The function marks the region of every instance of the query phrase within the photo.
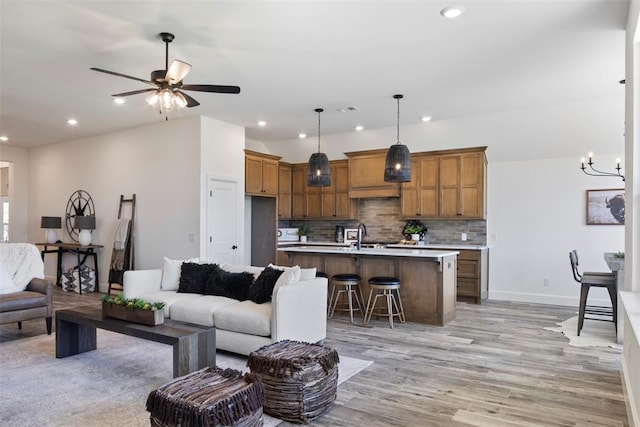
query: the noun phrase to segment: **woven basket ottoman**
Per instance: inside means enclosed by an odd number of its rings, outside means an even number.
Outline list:
[[[176,379],[151,392],[147,399],[146,408],[150,413],[151,427],[224,426],[233,426],[250,427],[263,425],[263,389],[259,377],[249,373],[245,374],[237,370],[208,367]]]
[[[264,389],[264,400],[263,404],[265,413],[292,422],[307,423],[321,415],[328,410],[336,398],[339,356],[335,350],[319,345],[285,340],[265,346],[249,355],[247,366],[251,369],[251,373],[257,375],[261,378]]]

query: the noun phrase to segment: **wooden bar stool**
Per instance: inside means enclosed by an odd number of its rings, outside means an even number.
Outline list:
[[[368,283],[370,288],[370,292],[367,304],[364,323],[368,324],[372,316],[386,316],[389,320],[390,327],[393,328],[393,317],[397,316],[401,322],[405,322],[405,317],[400,295],[399,291],[400,287],[400,280],[396,278],[392,277],[377,276],[369,279]],[[379,297],[386,300],[386,307],[383,305],[377,308],[377,302]]]
[[[332,286],[331,297],[329,303],[329,308],[328,317],[332,318],[336,310],[341,311],[349,311],[351,323],[354,323],[354,312],[359,311],[364,318],[365,312],[363,309],[363,299],[360,288],[361,277],[357,274],[337,274],[332,276],[331,280]],[[338,305],[341,294],[345,294],[348,302]],[[354,295],[355,301],[357,307],[354,306]]]

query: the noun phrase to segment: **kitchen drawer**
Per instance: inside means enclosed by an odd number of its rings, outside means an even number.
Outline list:
[[[480,265],[478,261],[473,261],[462,259],[458,259],[458,269],[457,273],[459,278],[478,278],[480,274]]]
[[[478,280],[474,279],[462,278],[458,277],[457,282],[457,295],[464,297],[473,297],[475,298],[478,294]]]

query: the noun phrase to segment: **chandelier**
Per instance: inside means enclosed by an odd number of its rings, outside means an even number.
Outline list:
[[[621,174],[621,162],[619,158],[616,159],[615,173],[611,172],[607,172],[598,170],[593,167],[594,164],[593,159],[593,153],[589,151],[588,156],[588,160],[585,167],[585,160],[584,156],[581,160],[581,170],[586,174],[592,176],[601,176],[620,177],[624,183],[625,181],[625,176]]]

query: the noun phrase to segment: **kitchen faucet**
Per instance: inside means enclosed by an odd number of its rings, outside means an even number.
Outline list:
[[[362,233],[361,235],[360,229],[362,226],[363,232],[363,233],[366,237],[368,235],[366,226],[364,223],[360,223],[357,228],[357,236],[356,249],[359,250],[361,249]]]

